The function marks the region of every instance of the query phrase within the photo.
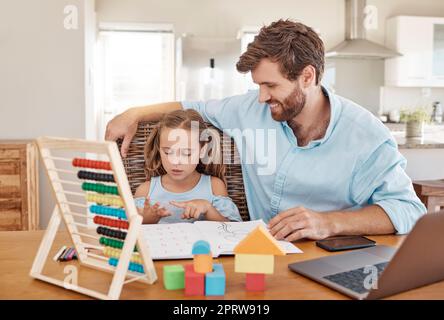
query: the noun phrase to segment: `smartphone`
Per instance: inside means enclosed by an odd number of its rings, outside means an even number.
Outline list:
[[[375,246],[376,242],[367,238],[363,236],[345,236],[343,237],[339,237],[329,238],[322,240],[316,241],[317,246],[331,252],[347,250],[357,249]]]

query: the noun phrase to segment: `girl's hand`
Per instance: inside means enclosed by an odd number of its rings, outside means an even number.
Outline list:
[[[197,219],[199,218],[201,214],[206,214],[210,207],[211,207],[211,203],[209,201],[202,199],[197,199],[195,200],[185,201],[181,202],[171,201],[170,203],[175,206],[184,209],[184,211],[182,215],[182,219],[193,219],[191,218]]]
[[[163,217],[170,216],[171,214],[168,210],[162,207],[160,207],[160,205],[157,201],[154,205],[150,205],[150,202],[148,197],[147,197],[144,204],[143,215],[145,216],[158,218],[159,220]]]

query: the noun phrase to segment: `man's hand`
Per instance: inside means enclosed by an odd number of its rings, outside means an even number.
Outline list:
[[[138,124],[138,119],[133,114],[130,110],[116,116],[107,124],[105,136],[105,140],[115,141],[119,138],[123,137],[123,140],[121,148],[121,154],[124,159],[127,155],[128,150],[131,142],[133,138],[136,133]]]
[[[123,113],[113,118],[107,125],[105,137],[105,140],[115,141],[119,138],[123,137],[123,140],[121,150],[122,157],[126,157],[128,152],[129,146],[137,130],[138,122],[141,121],[159,121],[163,115],[175,110],[179,110],[183,109],[181,102],[166,102],[168,103],[163,103],[139,107],[134,107],[129,109]]]
[[[170,203],[175,206],[184,209],[184,211],[182,215],[182,219],[198,219],[201,214],[206,214],[209,209],[211,205],[211,203],[206,200],[202,199],[195,199],[197,200],[185,201],[181,202],[171,201]]]
[[[295,207],[282,212],[269,221],[269,228],[272,235],[278,240],[295,241],[304,238],[308,238],[314,240],[318,240],[326,238],[333,235],[332,227],[334,227],[330,221],[328,213],[320,213],[301,207]]]

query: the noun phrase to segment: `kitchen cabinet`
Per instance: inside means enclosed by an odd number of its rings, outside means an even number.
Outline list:
[[[0,231],[27,230],[34,230],[38,229],[39,220],[38,205],[38,164],[37,149],[34,141],[0,141]]]
[[[433,27],[433,47],[432,68],[432,78],[438,79],[444,81],[444,20],[440,23],[436,23]]]
[[[385,86],[410,87],[444,87],[444,18],[434,17],[396,16],[387,20],[386,27],[386,46],[402,54],[402,56],[391,58],[385,60]]]

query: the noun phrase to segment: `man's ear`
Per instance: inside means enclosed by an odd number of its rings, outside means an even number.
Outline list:
[[[308,88],[316,83],[316,69],[311,65],[307,65],[302,71],[300,76],[299,78],[301,83],[300,84],[302,88]]]

